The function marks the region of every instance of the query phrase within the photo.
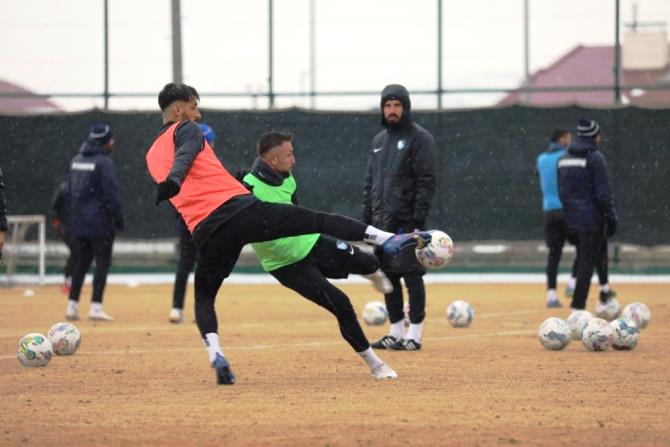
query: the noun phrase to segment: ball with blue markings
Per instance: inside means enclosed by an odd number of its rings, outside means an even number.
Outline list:
[[[538,330],[538,337],[543,347],[549,350],[562,350],[569,344],[572,338],[571,330],[568,324],[565,320],[555,317],[550,317],[541,324]]]

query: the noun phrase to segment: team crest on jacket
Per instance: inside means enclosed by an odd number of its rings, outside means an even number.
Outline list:
[[[406,146],[406,141],[403,139],[402,139],[398,141],[397,145],[397,149],[400,150],[404,149]]]

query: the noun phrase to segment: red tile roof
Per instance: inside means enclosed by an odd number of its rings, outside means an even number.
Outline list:
[[[10,115],[15,114],[29,114],[51,112],[58,112],[63,110],[48,99],[36,96],[14,97],[0,96],[0,114]],[[0,93],[19,93],[29,95],[34,95],[33,93],[17,85],[1,80],[0,81]]]
[[[573,49],[547,68],[537,71],[531,78],[531,87],[613,86],[614,82],[614,48],[610,46],[598,46],[588,47],[580,45]],[[670,106],[670,65],[661,70],[622,70],[621,85],[666,85],[668,89],[663,90],[635,91],[622,91],[625,103],[648,106]],[[541,92],[531,93],[529,103],[533,105],[563,105],[570,104],[593,105],[613,105],[614,95],[612,90],[595,91],[553,92]],[[514,92],[509,94],[499,102],[499,105],[510,105],[516,103],[526,103],[522,92]]]

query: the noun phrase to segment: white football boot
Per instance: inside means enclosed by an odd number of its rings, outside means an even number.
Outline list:
[[[170,323],[172,323],[179,324],[184,323],[185,320],[183,310],[178,308],[172,308],[170,312],[169,319]]]
[[[371,370],[373,378],[376,380],[397,379],[398,377],[397,373],[389,366],[385,363],[382,363],[375,367]]]
[[[104,310],[100,309],[98,310],[93,310],[89,311],[88,317],[90,320],[99,321],[112,321],[115,319],[114,318],[107,314]]]

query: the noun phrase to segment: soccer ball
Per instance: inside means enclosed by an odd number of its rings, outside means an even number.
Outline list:
[[[560,350],[566,347],[571,342],[571,330],[567,322],[562,319],[554,317],[550,317],[541,324],[538,330],[538,335],[540,342],[545,349],[556,350]]]
[[[474,317],[474,311],[469,303],[461,300],[457,300],[448,305],[447,312],[447,319],[451,326],[459,328],[468,327],[471,323]]]
[[[53,355],[52,345],[48,338],[42,334],[38,333],[29,333],[21,338],[18,344],[16,356],[19,362],[25,367],[36,367],[47,366]]]
[[[612,347],[616,350],[631,350],[635,348],[638,342],[639,336],[639,330],[634,321],[621,318],[613,321],[610,324],[613,330],[614,336]]]
[[[615,319],[619,316],[621,308],[619,302],[616,298],[611,298],[604,303],[598,301],[595,307],[595,316],[599,318],[611,321]]]
[[[47,336],[53,347],[53,353],[60,355],[71,355],[75,353],[79,347],[81,342],[81,336],[79,330],[72,324],[68,322],[63,322],[54,324],[47,334]]]
[[[621,316],[626,319],[631,320],[636,323],[637,327],[640,329],[644,329],[648,326],[650,322],[651,314],[649,308],[643,303],[636,302],[626,305]]]
[[[575,310],[569,315],[567,319],[567,323],[570,328],[573,341],[574,340],[581,340],[583,330],[589,321],[594,318],[592,314],[588,311],[584,310]]]
[[[371,301],[366,304],[363,311],[363,320],[369,325],[382,325],[387,321],[388,313],[386,307],[384,303],[380,301]]]
[[[606,320],[599,318],[592,318],[583,330],[582,339],[583,344],[589,351],[604,351],[608,349],[612,346],[614,335],[614,330]]]
[[[431,237],[431,241],[422,248],[416,248],[415,253],[418,260],[426,269],[435,269],[440,268],[448,264],[454,255],[454,244],[450,237],[444,232],[437,230],[430,230]]]

